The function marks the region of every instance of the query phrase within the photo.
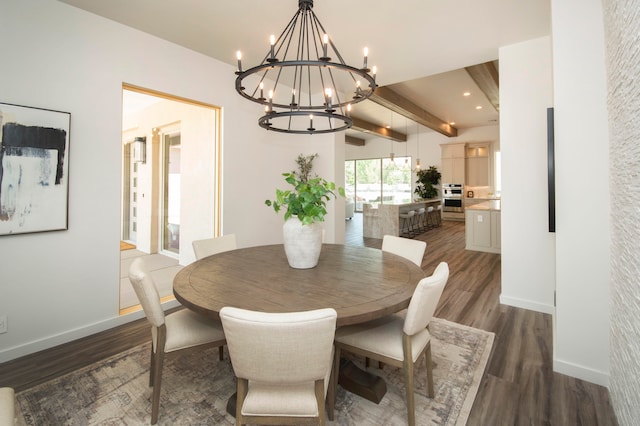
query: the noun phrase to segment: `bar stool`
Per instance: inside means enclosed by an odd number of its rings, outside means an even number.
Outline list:
[[[442,204],[438,204],[436,207],[436,219],[437,225],[438,227],[442,225]]]
[[[429,206],[427,209],[427,213],[426,217],[427,221],[427,229],[431,229],[437,226],[435,214],[435,210],[433,206]]]
[[[414,222],[416,224],[418,231],[422,233],[423,232],[427,230],[426,223],[426,210],[423,206],[416,211]]]
[[[415,210],[411,210],[406,212],[402,212],[398,215],[401,220],[400,233],[401,236],[406,236],[412,239],[415,235],[413,228],[413,224],[415,215]],[[406,228],[406,233],[403,232]]]

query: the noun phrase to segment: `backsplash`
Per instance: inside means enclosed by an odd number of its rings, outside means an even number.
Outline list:
[[[465,185],[463,197],[467,197],[469,191],[473,191],[473,198],[500,198],[493,192],[493,188],[488,186],[469,186]]]

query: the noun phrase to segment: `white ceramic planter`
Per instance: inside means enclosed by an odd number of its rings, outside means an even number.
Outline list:
[[[295,216],[290,218],[284,223],[283,228],[284,246],[289,265],[293,268],[300,269],[307,269],[315,267],[317,265],[322,246],[322,227],[321,223],[315,223],[308,225],[303,225],[298,218]]]

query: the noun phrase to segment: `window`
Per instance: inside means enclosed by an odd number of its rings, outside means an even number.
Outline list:
[[[376,204],[385,203],[406,203],[411,201],[412,197],[411,172],[411,157],[396,157],[393,161],[389,158],[350,160],[345,161],[345,190],[347,197],[355,199],[356,211],[362,211],[364,203]]]

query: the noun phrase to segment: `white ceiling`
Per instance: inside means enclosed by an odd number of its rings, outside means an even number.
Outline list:
[[[362,48],[369,47],[369,64],[378,66],[377,82],[380,86],[393,85],[392,89],[445,122],[454,121],[459,129],[497,123],[498,114],[465,71],[464,67],[497,60],[499,47],[550,34],[550,0],[523,1],[519,0],[404,0],[400,1],[370,0],[315,0],[314,11],[333,40],[347,63],[358,64],[362,61]],[[269,34],[280,34],[299,6],[296,0],[87,0],[59,0],[183,46],[236,66],[235,51],[243,50],[243,64],[258,64],[267,52]],[[415,124],[406,120],[369,101],[355,105],[354,115],[382,125],[392,122],[397,131],[404,133],[406,128],[415,128]],[[464,91],[470,91],[472,96],[462,97]],[[365,138],[360,132],[357,137]]]

